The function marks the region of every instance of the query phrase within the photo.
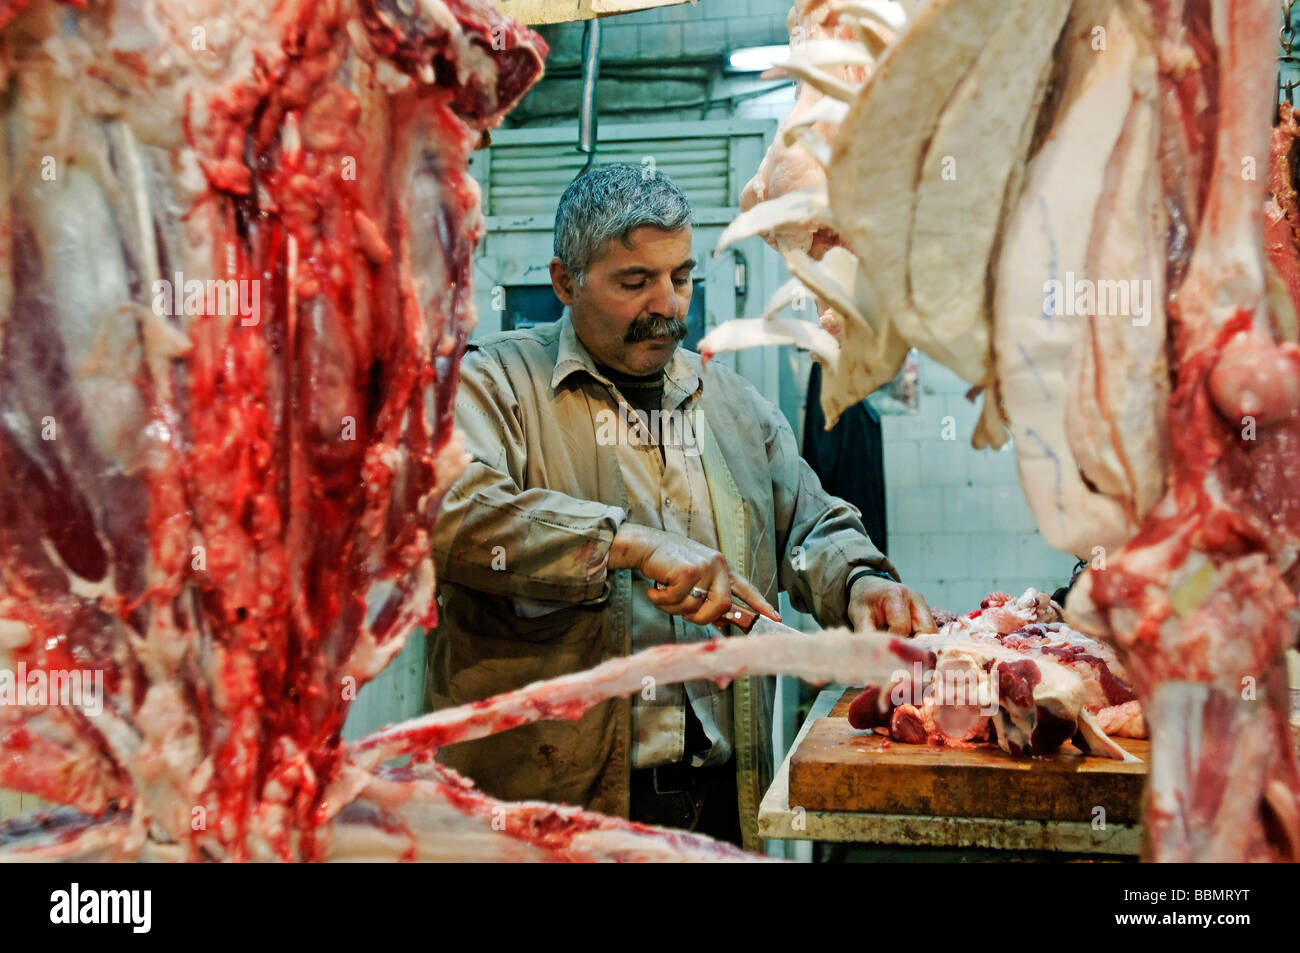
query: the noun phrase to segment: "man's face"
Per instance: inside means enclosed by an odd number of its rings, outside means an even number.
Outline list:
[[[669,232],[645,225],[632,231],[626,244],[616,238],[606,243],[589,266],[583,284],[577,285],[558,258],[551,262],[551,277],[556,294],[569,309],[576,334],[596,362],[627,374],[651,375],[666,366],[686,332],[685,318],[688,313],[692,291],[691,273],[695,264],[691,251],[691,228]]]

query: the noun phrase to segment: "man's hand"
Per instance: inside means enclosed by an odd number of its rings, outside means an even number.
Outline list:
[[[936,627],[925,599],[918,593],[908,587],[884,578],[864,575],[855,582],[850,593],[848,615],[856,631],[871,630],[885,630],[898,635],[937,632]]]
[[[610,546],[609,569],[633,568],[666,588],[650,588],[647,596],[654,605],[668,614],[681,616],[692,623],[707,625],[722,617],[729,610],[733,594],[757,611],[775,621],[780,621],[780,616],[751,583],[732,569],[722,554],[693,540],[635,524],[623,523]],[[703,596],[691,596],[692,589],[705,591]]]

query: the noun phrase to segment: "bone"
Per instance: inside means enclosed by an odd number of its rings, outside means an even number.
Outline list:
[[[377,731],[357,741],[350,750],[353,762],[370,769],[409,753],[428,755],[445,745],[485,737],[507,727],[550,719],[576,719],[591,706],[609,698],[642,692],[645,677],[663,683],[709,679],[725,683],[741,675],[780,674],[796,676],[816,685],[832,682],[887,685],[906,657],[906,643],[888,635],[835,630],[807,636],[770,635],[746,638],[716,639],[704,643],[662,646],[629,657],[612,659],[586,672],[539,683],[468,706],[447,709]]]

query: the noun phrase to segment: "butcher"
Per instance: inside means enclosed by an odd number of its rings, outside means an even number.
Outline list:
[[[490,334],[469,345],[461,365],[455,415],[470,462],[443,500],[434,535],[440,622],[428,636],[427,701],[436,709],[477,700],[661,644],[708,640],[734,598],[776,621],[779,590],[824,628],[885,629],[901,635],[935,630],[929,607],[870,540],[855,507],[826,493],[802,457],[785,416],[742,376],[681,347],[692,293],[692,210],[685,195],[666,175],[623,164],[596,168],[570,184],[557,207],[550,277],[565,311],[560,320],[531,329]],[[438,757],[499,798],[559,801],[650,823],[693,830],[757,850],[757,804],[772,776],[773,679],[744,678],[726,687],[707,682],[660,686],[648,677],[638,696],[598,704],[577,721],[549,720],[444,749]]]

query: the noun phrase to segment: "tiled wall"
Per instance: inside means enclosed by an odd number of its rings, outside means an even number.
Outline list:
[[[931,604],[959,612],[974,608],[988,591],[998,588],[1018,596],[1027,586],[1049,591],[1067,583],[1076,560],[1047,546],[1038,531],[1018,480],[1014,451],[1010,445],[999,451],[975,451],[968,443],[978,416],[978,407],[964,398],[968,386],[949,370],[920,354],[921,399],[918,415],[882,415],[890,556],[908,583],[919,589]],[[946,417],[953,417],[955,439],[943,439]]]
[[[613,17],[603,21],[602,55],[620,59],[642,56],[649,58],[664,59],[695,55],[708,55],[723,50],[785,42],[788,38],[785,22],[794,0],[707,0],[700,2],[666,7]]]

